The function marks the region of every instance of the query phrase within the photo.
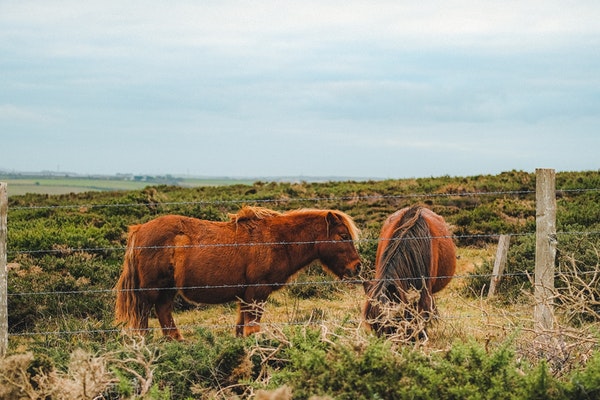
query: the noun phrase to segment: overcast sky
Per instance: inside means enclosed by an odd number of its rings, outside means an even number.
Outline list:
[[[23,171],[68,171],[80,173],[180,174],[245,177],[286,176],[322,176],[395,178],[492,174],[515,169],[533,172],[537,168],[580,171],[600,169],[600,1],[587,1],[230,1],[226,0],[190,1],[54,1],[0,0],[0,169]]]

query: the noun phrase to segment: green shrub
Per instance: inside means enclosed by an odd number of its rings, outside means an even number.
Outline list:
[[[56,325],[70,320],[84,320],[90,318],[96,321],[112,320],[114,296],[110,289],[106,289],[106,282],[116,282],[120,266],[103,264],[95,255],[84,253],[72,253],[68,254],[60,257],[45,255],[38,259],[23,255],[16,259],[11,268],[8,281],[8,289],[9,327],[11,332],[23,332],[39,330],[56,329]]]
[[[535,379],[528,380],[527,375],[521,372],[524,367],[518,364],[513,353],[507,345],[489,353],[477,344],[456,343],[448,352],[426,354],[418,349],[407,347],[395,348],[389,341],[373,338],[365,345],[338,342],[323,342],[319,331],[307,329],[301,331],[297,329],[293,337],[293,345],[283,351],[282,358],[289,360],[283,368],[273,372],[270,386],[275,387],[285,385],[291,386],[295,399],[307,399],[313,396],[330,396],[337,399],[514,399],[529,398],[530,391],[549,397],[560,384],[545,370],[534,371]],[[540,385],[540,380],[544,381],[546,385]]]
[[[342,328],[329,332],[325,341],[322,329],[306,327],[289,327],[278,337],[260,336],[243,339],[202,329],[197,330],[193,339],[186,342],[159,341],[151,335],[145,340],[122,337],[117,333],[90,341],[75,340],[67,336],[51,336],[28,343],[34,355],[19,373],[24,379],[34,382],[36,376],[47,375],[54,370],[64,374],[69,369],[74,353],[86,353],[105,360],[113,383],[101,394],[106,398],[135,398],[143,392],[147,399],[244,398],[260,389],[276,389],[282,386],[290,387],[294,399],[308,399],[314,396],[327,396],[337,399],[590,399],[600,396],[600,353],[595,352],[589,360],[568,375],[559,378],[552,375],[544,361],[532,364],[521,362],[510,342],[489,350],[476,343],[455,342],[448,350],[429,352],[417,347],[396,345],[390,341],[372,336],[351,338],[344,337]],[[12,376],[11,365],[0,362],[0,368],[6,376]]]
[[[248,352],[248,341],[226,335],[216,335],[207,329],[199,329],[193,342],[169,342],[163,344],[160,358],[156,365],[155,378],[163,390],[167,388],[174,399],[198,398],[202,394],[206,395],[221,388],[236,384],[240,381],[249,380],[253,377],[254,370],[251,364],[245,368]]]
[[[569,381],[569,386],[566,398],[575,399],[596,399],[600,398],[600,353],[596,352],[588,362],[586,366],[575,372],[573,374]]]

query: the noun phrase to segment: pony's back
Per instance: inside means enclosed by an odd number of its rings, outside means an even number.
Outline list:
[[[413,289],[420,291],[424,290],[429,294],[431,290],[431,279],[429,279],[432,259],[431,236],[427,223],[418,207],[414,207],[409,209],[401,216],[392,232],[391,236],[385,239],[388,243],[376,265],[380,281],[385,287],[385,291],[393,294],[399,298],[393,300],[407,302],[406,293]],[[419,304],[425,307],[426,304]]]

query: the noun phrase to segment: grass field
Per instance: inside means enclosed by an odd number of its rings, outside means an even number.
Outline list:
[[[181,178],[169,180],[167,179],[153,179],[135,180],[121,179],[116,177],[112,178],[76,177],[48,177],[38,176],[14,178],[14,177],[0,175],[0,182],[6,182],[8,186],[8,196],[23,195],[28,193],[58,195],[62,194],[88,192],[91,191],[116,191],[139,190],[151,185],[164,184],[175,185],[185,187],[210,186],[218,186],[238,184],[252,184],[253,180],[234,179],[222,178]]]

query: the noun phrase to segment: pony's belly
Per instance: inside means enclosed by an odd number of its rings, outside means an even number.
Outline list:
[[[242,286],[238,287],[231,285],[212,285],[209,287],[203,288],[187,289],[181,290],[180,293],[185,300],[192,303],[203,304],[218,304],[233,301],[243,297],[244,291]]]

